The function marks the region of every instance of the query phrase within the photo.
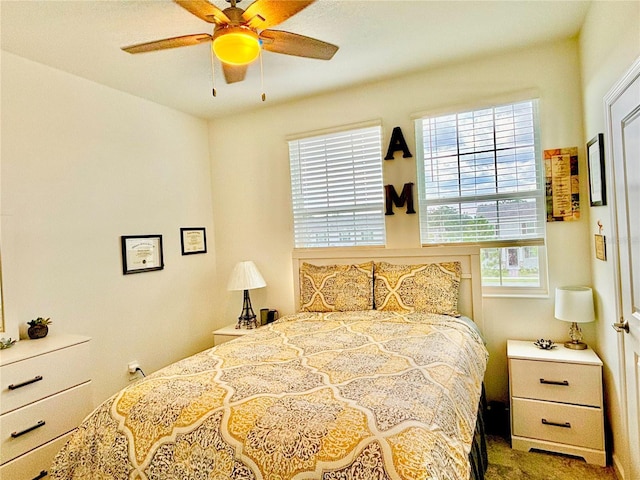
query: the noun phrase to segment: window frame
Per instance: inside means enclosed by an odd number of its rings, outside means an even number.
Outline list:
[[[386,246],[386,234],[383,159],[382,147],[383,135],[381,121],[371,121],[304,133],[286,138],[288,144],[294,249],[299,250],[326,248],[373,248]],[[368,205],[322,206],[308,208],[303,205],[305,192],[303,192],[305,180],[302,171],[302,155],[298,152],[295,159],[292,153],[294,142],[300,147],[300,142],[311,142],[340,137],[372,130],[376,131],[377,139],[368,146],[376,144],[375,159],[369,154],[365,161],[370,163],[374,159],[378,167],[373,168],[369,165],[362,170],[354,170],[354,175],[372,173],[372,180],[356,182],[353,194],[349,201],[357,201],[364,188],[369,199]],[[369,242],[365,240],[355,238],[359,233],[356,218],[351,225],[352,230],[341,232],[340,227],[347,223],[337,220],[334,226],[337,230],[332,238],[327,234],[327,242],[310,242],[304,238],[304,229],[309,227],[309,223],[304,224],[305,216],[307,220],[315,213],[326,216],[325,220],[331,225],[330,215],[351,214],[355,216],[364,211],[370,211],[369,215],[378,217],[372,228],[373,241]],[[327,202],[336,201],[337,194],[333,198],[327,189]],[[351,241],[335,241],[335,238],[352,236]],[[372,181],[379,184],[372,187],[366,185]],[[351,157],[353,167],[356,162],[355,157]],[[325,149],[325,167],[328,160]],[[328,167],[323,171],[327,172],[332,169]]]
[[[527,286],[523,287],[510,285],[486,285],[483,278],[482,285],[483,296],[532,297],[548,295],[548,268],[546,250],[546,228],[544,166],[540,141],[540,129],[539,98],[535,95],[528,95],[513,99],[503,99],[453,107],[432,112],[423,112],[413,116],[415,129],[418,206],[420,214],[419,228],[422,247],[454,245],[477,245],[482,249],[497,248],[504,249],[511,248],[538,247],[538,274],[539,286],[535,287]],[[488,241],[435,242],[423,243],[423,217],[426,213],[424,209],[431,201],[431,205],[462,204],[473,199],[473,195],[445,197],[434,199],[426,199],[425,157],[422,127],[424,119],[453,115],[457,116],[468,113],[514,105],[531,101],[532,105],[535,168],[536,172],[536,197],[540,197],[536,212],[542,231],[541,237],[533,239],[517,239],[505,240],[495,239]],[[530,192],[516,192],[512,194],[499,194],[487,197],[495,200],[511,198],[516,199],[525,196],[531,197]],[[478,202],[486,197],[478,195]],[[456,129],[456,138],[459,139],[459,133]],[[497,151],[494,143],[493,152]],[[460,151],[455,154],[460,158]]]

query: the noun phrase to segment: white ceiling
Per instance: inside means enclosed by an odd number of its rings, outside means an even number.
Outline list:
[[[313,37],[338,45],[340,49],[331,61],[314,60],[266,52],[263,56],[265,103],[260,101],[261,89],[259,63],[250,66],[244,82],[226,85],[218,65],[216,73],[217,98],[212,97],[211,66],[208,44],[134,55],[121,51],[120,46],[193,33],[211,33],[213,27],[169,0],[144,1],[130,0],[1,0],[0,5],[1,27],[1,48],[6,51],[203,118],[215,118],[241,111],[374,81],[490,53],[514,49],[574,36],[578,33],[590,2],[570,0],[535,1],[495,0],[489,1],[367,0],[320,0],[275,28]],[[230,5],[224,0],[209,0],[222,10]],[[245,10],[252,0],[244,0],[237,5]]]

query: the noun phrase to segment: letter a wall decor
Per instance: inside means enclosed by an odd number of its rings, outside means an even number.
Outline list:
[[[399,151],[403,151],[403,158],[411,158],[412,156],[411,152],[410,152],[400,127],[394,127],[392,131],[391,139],[390,140],[387,153],[384,159],[387,160],[394,160],[394,152]]]

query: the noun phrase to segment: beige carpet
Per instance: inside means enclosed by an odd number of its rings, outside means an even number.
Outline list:
[[[588,464],[581,459],[563,455],[538,451],[526,452],[512,450],[508,442],[501,436],[487,435],[489,464],[484,480],[617,480],[613,467],[601,467]]]

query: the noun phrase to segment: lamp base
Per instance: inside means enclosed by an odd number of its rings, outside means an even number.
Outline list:
[[[564,347],[569,349],[578,350],[582,350],[587,349],[587,344],[583,342],[578,341],[578,342],[569,341],[564,343]]]
[[[576,350],[583,350],[587,348],[587,346],[582,340],[582,332],[577,322],[572,322],[571,326],[569,331],[570,341],[564,343],[565,348]]]
[[[252,316],[242,316],[238,317],[238,322],[235,327],[237,329],[252,329],[257,328],[257,323],[256,316],[254,315]]]
[[[235,328],[238,329],[243,328],[248,329],[252,329],[257,328],[256,316],[252,308],[248,290],[244,290],[243,301],[243,309],[240,316],[238,318],[238,322]]]

